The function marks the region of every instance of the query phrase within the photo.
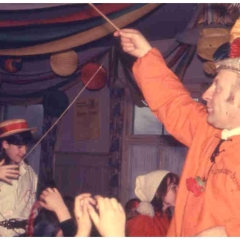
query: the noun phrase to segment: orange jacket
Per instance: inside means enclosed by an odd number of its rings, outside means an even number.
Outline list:
[[[223,142],[220,148],[221,153],[214,159],[216,163],[212,166],[210,158],[221,138],[221,131],[214,128],[209,125],[206,120],[207,113],[205,108],[202,104],[195,102],[179,80],[172,71],[168,69],[163,58],[157,49],[151,49],[144,57],[140,58],[134,63],[133,70],[134,75],[139,85],[150,108],[160,121],[163,122],[168,132],[185,145],[189,147],[189,149],[180,181],[174,216],[167,236],[194,236],[202,231],[212,227],[225,226],[226,231],[229,236],[240,236],[240,135],[231,137],[231,141],[227,141]],[[188,191],[186,185],[186,179],[190,177],[194,178],[197,176],[204,177],[208,177],[204,192],[196,198],[193,193]]]
[[[146,215],[140,214],[127,221],[126,228],[126,236],[129,237],[155,237],[159,236],[166,237],[168,229],[170,224],[170,220],[168,218],[166,214],[165,214],[161,217],[160,215],[156,213],[155,217],[151,217]]]

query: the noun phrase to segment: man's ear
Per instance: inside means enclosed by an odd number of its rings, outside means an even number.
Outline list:
[[[9,147],[9,143],[5,140],[3,141],[2,142],[2,147],[3,149],[7,149]]]

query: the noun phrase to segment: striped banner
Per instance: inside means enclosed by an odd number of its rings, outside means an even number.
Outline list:
[[[92,28],[88,30],[63,38],[42,44],[38,44],[32,46],[13,49],[4,49],[0,50],[0,55],[19,56],[23,56],[36,55],[52,53],[70,49],[80,46],[98,39],[107,35],[114,32],[116,30],[108,22],[103,24]],[[158,7],[160,3],[156,4],[154,3],[152,4],[147,4],[142,6],[137,9],[130,12],[124,14],[112,20],[113,23],[120,28],[124,27],[129,24],[137,20]]]

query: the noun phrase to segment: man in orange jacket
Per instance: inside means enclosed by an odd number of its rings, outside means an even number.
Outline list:
[[[133,66],[134,77],[142,91],[147,102],[154,115],[164,124],[168,132],[185,145],[190,147],[180,181],[174,216],[167,236],[240,236],[240,146],[240,56],[230,60],[228,59],[216,62],[216,66],[218,73],[212,84],[203,95],[206,105],[195,102],[174,73],[168,68],[160,52],[152,47],[139,31],[131,29],[124,29],[114,33],[115,37],[120,37],[123,50],[138,59]]]

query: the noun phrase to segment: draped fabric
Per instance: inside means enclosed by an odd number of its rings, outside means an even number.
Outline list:
[[[6,56],[29,56],[52,53],[79,47],[87,43],[94,41],[111,33],[116,30],[107,21],[87,4],[79,4],[75,6],[79,8],[78,12],[74,12],[60,16],[56,18],[52,17],[43,19],[35,19],[33,16],[32,19],[22,21],[21,19],[25,19],[26,14],[18,18],[19,20],[9,20],[10,11],[7,16],[1,13],[0,20],[0,37],[1,47],[0,54]],[[120,28],[122,28],[139,19],[157,8],[161,4],[96,4],[102,11],[114,24]],[[18,13],[14,12],[15,18]],[[36,15],[27,13],[29,15]]]
[[[2,13],[2,19],[4,19],[0,21],[0,27],[14,27],[36,25],[64,23],[67,23],[77,21],[84,20],[100,16],[93,8],[91,8],[86,4],[78,4],[74,5],[74,9],[77,9],[73,12],[66,11],[65,15],[61,14],[61,16],[55,16],[54,18],[54,14],[56,15],[56,12],[60,12],[59,7],[50,9],[46,7],[50,4],[46,4],[45,9],[41,9],[41,11],[39,11],[39,15],[45,15],[50,14],[41,20],[37,14],[32,15],[30,19],[27,19],[26,16],[27,12],[18,13],[16,14],[21,14],[19,20],[6,20],[10,16],[4,16],[4,10]],[[125,4],[119,4],[108,3],[104,4],[100,4],[96,5],[99,10],[106,15],[107,14],[112,13],[126,8],[134,4],[127,3]],[[71,8],[71,6],[64,6],[63,8],[66,10]],[[1,10],[2,4],[0,6],[0,11]],[[36,8],[35,11],[36,14]]]
[[[54,187],[55,185],[53,177],[54,173],[54,149],[57,137],[57,124],[47,135],[41,142],[41,151],[39,167],[39,174],[38,183],[37,196],[39,196],[44,188],[49,186],[50,187]],[[53,124],[56,120],[56,119],[46,114],[46,112],[44,109],[43,128],[43,136]]]
[[[124,88],[116,88],[116,87],[111,89],[110,94],[110,147],[109,168],[110,172],[109,193],[110,196],[119,199],[120,195],[120,176],[121,172],[122,154],[123,131],[124,117],[124,103],[123,99],[124,99],[125,92]]]
[[[12,74],[0,71],[1,79],[0,99],[0,103],[6,104],[23,105],[28,105],[41,103],[43,96],[46,91],[52,91],[57,90],[66,91],[70,88],[77,84],[81,81],[81,72],[83,67],[88,63],[92,61],[97,62],[108,53],[109,49],[104,47],[103,49],[96,51],[87,52],[81,55],[82,58],[75,73],[70,76],[66,77],[61,77],[51,71],[41,72],[30,72],[30,71],[26,74],[20,74],[18,73],[14,75]],[[18,92],[21,87],[21,91],[19,94]]]
[[[140,175],[150,173],[148,172],[154,171],[158,169],[159,161],[159,146],[154,144],[138,143],[129,143],[128,146],[128,157],[129,155],[128,171],[127,169],[128,175],[128,186],[124,186],[122,187],[127,188],[127,200],[128,200],[137,196],[134,194],[135,184],[136,177]]]
[[[60,24],[44,24],[36,27],[36,25],[30,25],[22,27],[6,28],[1,28],[0,35],[0,42],[7,42],[16,43],[20,45],[23,44],[32,45],[36,44],[36,42],[40,43],[54,40],[72,35],[95,27],[105,23],[105,19],[104,19],[98,15],[94,14],[96,16],[88,16],[89,19],[85,19],[78,21],[73,21]],[[120,10],[108,13],[108,17],[112,20],[139,8],[145,5],[141,4],[128,4],[128,6],[123,9],[119,8]],[[90,9],[92,13],[94,9]]]

